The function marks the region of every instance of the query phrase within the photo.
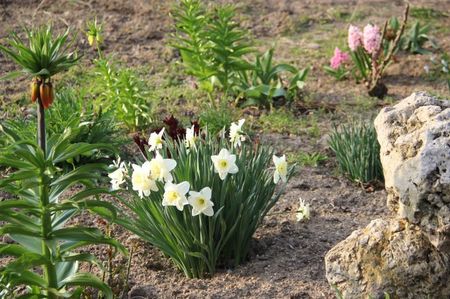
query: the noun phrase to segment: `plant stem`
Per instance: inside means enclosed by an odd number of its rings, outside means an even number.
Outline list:
[[[41,247],[42,253],[45,257],[48,263],[44,265],[44,275],[48,285],[48,288],[58,289],[56,270],[54,265],[52,262],[52,253],[49,248],[50,244],[54,243],[48,237],[52,230],[52,224],[51,213],[46,209],[49,204],[48,189],[45,180],[45,175],[43,172],[41,175],[41,180],[39,188],[39,193],[41,204],[41,208],[43,211],[41,218],[41,223],[42,227],[41,230],[42,236]],[[52,293],[47,293],[47,298],[52,299],[58,298]]]
[[[42,226],[41,231],[42,235],[41,248],[43,254],[48,262],[44,266],[44,275],[48,284],[48,288],[58,289],[56,270],[54,265],[52,262],[52,253],[49,248],[49,244],[52,244],[51,240],[47,239],[52,230],[52,221],[50,211],[46,210],[49,203],[49,199],[48,188],[46,180],[45,169],[42,169],[41,178],[39,188],[39,195],[41,207],[43,211],[41,218],[41,224]],[[45,112],[43,104],[39,96],[37,100],[38,104],[37,118],[38,124],[38,145],[42,150],[45,158],[46,152],[46,139],[45,116]],[[58,297],[51,293],[46,293],[48,299],[55,299]]]
[[[127,267],[125,283],[125,287],[124,294],[126,294],[129,290],[130,289],[129,280],[131,265],[135,248],[136,245],[134,243],[131,248],[129,258],[127,263]]]
[[[40,98],[39,96],[37,100],[38,105],[37,116],[38,126],[38,130],[37,134],[38,138],[38,143],[39,147],[43,150],[44,156],[46,156],[46,138],[45,117],[45,112],[44,107]]]

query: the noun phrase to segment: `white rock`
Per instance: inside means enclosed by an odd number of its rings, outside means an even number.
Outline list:
[[[388,207],[400,216],[421,227],[432,243],[441,250],[450,251],[450,183],[450,100],[440,100],[424,93],[415,93],[394,106],[385,108],[381,111],[375,120],[375,125],[380,145],[380,154],[383,167],[386,189],[388,193]]]
[[[375,298],[384,298],[384,292],[388,293],[393,298],[415,299],[420,298],[450,298],[450,286],[448,282],[450,271],[448,257],[433,246],[417,226],[411,224],[404,220],[390,219],[375,219],[368,226],[354,232],[345,240],[336,245],[326,254],[325,259],[326,276],[329,283],[337,287],[346,299]]]

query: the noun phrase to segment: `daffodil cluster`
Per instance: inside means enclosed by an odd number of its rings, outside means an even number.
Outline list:
[[[189,277],[201,277],[213,274],[217,263],[237,265],[246,259],[252,237],[263,218],[280,197],[293,169],[287,165],[286,156],[276,156],[270,148],[262,145],[254,146],[243,131],[244,119],[230,125],[228,132],[221,137],[209,135],[207,130],[195,132],[194,127],[186,128],[185,139],[169,139],[164,130],[151,133],[148,143],[147,158],[143,163],[127,164],[119,160],[115,164],[115,170],[109,174],[113,190],[123,188],[131,192],[131,198],[121,199],[129,211],[126,217],[119,217],[117,222],[160,249]]]
[[[186,181],[177,184],[173,182],[173,177],[171,173],[177,165],[176,160],[163,158],[160,152],[164,146],[164,128],[157,132],[151,132],[148,143],[150,152],[154,152],[155,156],[150,161],[146,161],[141,165],[131,164],[133,170],[131,177],[132,190],[136,191],[139,197],[150,196],[151,192],[159,192],[157,182],[164,183],[164,194],[162,204],[164,206],[173,206],[182,212],[185,205],[192,205],[192,216],[203,214],[210,216],[214,214],[213,209],[214,203],[211,201],[212,191],[210,187],[204,187],[200,192],[190,191],[190,183]],[[228,149],[222,148],[219,153],[215,155],[211,155],[215,173],[217,173],[221,180],[225,180],[228,175],[236,174],[239,170],[236,164],[236,155],[231,153]],[[125,182],[125,178],[128,172],[126,164],[118,158],[111,167],[117,168],[108,175],[110,179],[113,192],[119,190]],[[280,180],[285,184],[287,180],[288,168],[285,155],[281,157],[274,155],[272,159],[275,167],[273,178],[274,183],[277,184]],[[242,129],[245,119],[242,119],[235,123],[232,123],[229,130],[230,142],[233,147],[240,147],[246,139]],[[184,145],[188,151],[191,148],[195,149],[198,136],[195,135],[194,125],[192,128],[186,128],[186,137],[184,141]]]

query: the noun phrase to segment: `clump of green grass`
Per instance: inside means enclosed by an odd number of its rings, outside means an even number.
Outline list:
[[[339,171],[351,179],[352,181],[365,183],[377,180],[383,180],[383,176],[382,167],[379,155],[380,149],[375,129],[372,123],[353,122],[349,124],[334,128],[329,141],[330,147],[336,155]]]
[[[432,8],[422,7],[412,7],[410,10],[410,15],[415,18],[428,20],[431,19],[445,17],[449,15],[440,11],[438,11]]]
[[[290,154],[288,158],[291,162],[301,165],[299,166],[317,167],[321,164],[328,160],[328,156],[319,152],[315,152],[307,153],[309,152],[298,151],[300,152],[295,152]]]
[[[274,110],[267,114],[261,116],[258,121],[263,130],[267,132],[273,132],[285,134],[292,134],[299,135],[303,134],[308,136],[312,138],[318,138],[321,134],[319,126],[317,114],[313,113],[306,115],[297,117],[293,112],[287,109],[277,109],[279,110]]]
[[[279,110],[274,110],[267,114],[262,115],[259,120],[259,122],[264,131],[268,131],[280,133],[289,133],[298,134],[301,132],[301,128],[304,126],[298,118],[290,111],[286,109],[277,109]]]
[[[227,105],[223,104],[219,107],[213,107],[208,109],[204,109],[204,111],[200,114],[199,119],[201,127],[207,127],[209,134],[215,135],[219,133],[223,128],[228,128],[233,121],[235,121],[234,112]]]

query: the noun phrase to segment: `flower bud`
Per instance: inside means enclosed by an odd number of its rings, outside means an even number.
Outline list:
[[[33,103],[39,98],[39,87],[40,83],[35,79],[31,82],[31,99]]]
[[[42,103],[45,109],[49,108],[53,101],[53,88],[51,83],[49,82],[45,83],[42,83],[40,87],[40,94]]]
[[[102,44],[104,40],[104,39],[103,37],[100,33],[96,35],[96,40],[98,45],[101,45]]]
[[[88,37],[88,42],[90,46],[93,46],[96,38],[95,35],[89,34]]]

